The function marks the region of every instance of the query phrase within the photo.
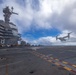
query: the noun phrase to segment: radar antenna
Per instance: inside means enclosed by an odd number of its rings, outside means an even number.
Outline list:
[[[18,13],[13,12],[13,8],[14,9],[12,6],[10,10],[9,7],[10,6],[6,6],[3,10],[5,23],[9,23],[11,15],[14,14],[18,15]]]

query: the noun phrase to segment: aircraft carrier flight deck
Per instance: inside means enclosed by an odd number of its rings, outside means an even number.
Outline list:
[[[35,75],[76,75],[76,47],[74,46],[51,46],[49,47],[20,47],[4,48],[0,48],[0,75],[32,75],[30,74]]]

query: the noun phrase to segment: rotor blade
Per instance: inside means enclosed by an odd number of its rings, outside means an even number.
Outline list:
[[[69,34],[73,33],[71,32],[67,33]]]

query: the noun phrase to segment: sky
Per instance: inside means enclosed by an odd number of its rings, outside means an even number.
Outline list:
[[[76,45],[76,17],[76,0],[0,0],[0,19],[4,20],[3,16],[2,9],[6,7],[4,6],[9,6],[11,9],[12,5],[14,8],[14,12],[16,12],[20,15],[11,15],[11,22],[13,22],[18,28],[18,30],[21,35],[23,40],[32,44],[50,45]],[[71,37],[70,35],[70,39],[65,42],[61,42],[60,40],[56,40],[56,36],[59,35],[61,37],[66,36],[68,32],[72,32]]]

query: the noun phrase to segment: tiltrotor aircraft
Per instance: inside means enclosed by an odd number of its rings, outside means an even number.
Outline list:
[[[65,41],[70,38],[70,35],[72,32],[68,33],[67,34],[67,35],[63,37],[60,37],[56,36],[56,40],[60,39],[58,40],[63,41]],[[66,38],[67,38],[67,39],[66,40]]]

